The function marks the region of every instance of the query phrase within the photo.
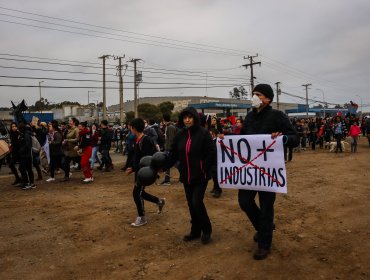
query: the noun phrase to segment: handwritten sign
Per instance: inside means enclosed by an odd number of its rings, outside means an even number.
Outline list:
[[[232,188],[281,193],[287,193],[287,179],[284,158],[283,137],[281,136],[271,140],[271,135],[235,135],[231,136],[225,136],[223,140],[217,138],[217,169],[218,181],[221,188]]]

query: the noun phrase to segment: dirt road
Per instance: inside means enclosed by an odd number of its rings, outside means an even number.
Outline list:
[[[287,164],[288,182],[288,195],[277,195],[275,211],[276,225],[271,255],[264,261],[256,261],[251,257],[256,246],[252,239],[254,231],[248,219],[238,206],[236,190],[226,190],[220,198],[215,200],[207,190],[205,201],[213,226],[213,241],[206,246],[197,241],[185,244],[181,237],[189,231],[189,217],[182,186],[177,180],[178,174],[174,173],[173,185],[169,186],[153,186],[147,189],[154,194],[167,199],[163,214],[158,214],[156,205],[147,203],[146,207],[149,224],[139,228],[133,228],[129,225],[137,217],[132,196],[133,177],[124,175],[118,168],[112,173],[95,172],[95,183],[88,185],[80,184],[82,174],[74,173],[71,182],[38,183],[35,190],[23,191],[9,185],[13,179],[9,176],[0,176],[0,279],[229,279],[370,279],[370,222],[369,213],[370,185],[370,150],[365,139],[361,138],[357,155],[346,152],[342,154],[330,153],[326,150],[308,151],[294,154],[293,161]]]

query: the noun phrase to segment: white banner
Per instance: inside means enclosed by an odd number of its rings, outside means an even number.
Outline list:
[[[275,139],[271,139],[271,135],[234,135],[230,136],[225,136],[223,140],[217,138],[217,171],[218,181],[221,188],[231,188],[252,190],[282,193],[287,193],[287,181],[284,157],[283,140],[282,136]]]

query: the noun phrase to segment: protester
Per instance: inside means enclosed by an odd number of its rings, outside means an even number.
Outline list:
[[[62,168],[62,169],[66,168],[62,166],[63,151],[62,148],[63,138],[62,134],[59,129],[58,124],[55,120],[49,125],[49,134],[48,138],[50,155],[50,178],[47,179],[46,182],[50,182],[55,181],[55,170],[58,168]]]
[[[84,177],[83,183],[89,183],[93,182],[93,178],[91,172],[89,158],[90,160],[92,152],[91,141],[91,135],[86,122],[82,122],[78,125],[79,133],[79,140],[78,144],[74,149],[80,153],[81,159],[80,163],[82,171],[83,171]]]
[[[19,160],[19,137],[20,133],[18,130],[17,124],[14,122],[11,123],[10,136],[10,148],[9,167],[11,171],[15,177],[15,181],[11,184],[17,186],[21,186],[22,182],[22,181],[18,173],[16,166],[16,164]]]
[[[336,148],[335,153],[339,152],[338,151],[338,149],[341,153],[343,152],[341,142],[343,138],[343,131],[344,133],[343,124],[341,118],[341,116],[336,116],[334,125],[333,130],[334,132],[334,136],[336,140]]]
[[[122,171],[126,171],[128,169],[126,168],[132,167],[132,162],[134,154],[135,145],[136,141],[136,136],[132,133],[130,124],[128,124],[128,130],[126,138],[125,151],[125,153],[127,156],[125,164],[121,169]]]
[[[165,132],[164,153],[169,154],[173,141],[177,133],[177,129],[171,121],[170,116],[169,114],[163,114],[163,120],[165,127]],[[164,180],[159,184],[163,185],[169,185],[171,184],[170,179],[170,169],[165,170],[165,176]]]
[[[92,155],[91,153],[90,164],[90,169],[92,170],[94,169],[94,165],[96,161],[101,165],[102,163],[100,159],[97,154],[99,150],[99,144],[98,144],[100,136],[100,133],[97,128],[97,124],[93,123],[95,124],[92,124],[90,132],[91,137]]]
[[[241,135],[265,134],[271,134],[272,139],[283,134],[284,142],[287,146],[297,146],[299,139],[287,116],[281,111],[273,109],[270,104],[273,100],[274,94],[270,85],[266,84],[258,84],[253,90],[253,94],[252,103],[253,109],[246,117],[241,131]],[[261,260],[266,258],[270,252],[272,241],[272,234],[274,226],[274,204],[276,197],[276,193],[272,192],[268,192],[251,190],[239,189],[238,195],[238,199],[241,209],[246,213],[257,233],[254,238],[258,242],[258,247],[253,256],[257,260]],[[255,203],[255,198],[258,193],[259,199],[259,206]]]
[[[352,153],[356,153],[357,151],[357,147],[358,139],[361,133],[361,129],[360,128],[355,121],[351,126],[349,130],[348,136],[352,137],[351,138],[351,151]]]
[[[19,138],[19,156],[20,170],[22,177],[23,184],[22,187],[23,190],[27,190],[31,189],[36,188],[34,181],[34,176],[32,168],[32,132],[30,126],[23,123],[20,123],[18,127],[20,133]]]
[[[101,160],[102,162],[98,169],[102,171],[105,166],[105,171],[108,172],[112,171],[113,167],[112,160],[109,153],[111,146],[113,135],[113,131],[108,127],[108,123],[107,120],[102,120],[101,123],[101,130],[100,134],[101,136],[100,141],[99,150],[102,156]]]
[[[144,204],[144,200],[154,203],[158,205],[158,213],[161,213],[165,202],[164,198],[160,199],[157,197],[150,194],[145,191],[145,187],[140,184],[137,179],[137,173],[139,170],[139,164],[142,157],[147,156],[153,155],[156,151],[156,147],[151,138],[143,133],[144,129],[144,122],[141,118],[137,118],[132,120],[130,124],[132,133],[136,136],[136,141],[134,153],[133,164],[131,168],[127,168],[126,172],[129,174],[135,171],[135,181],[133,191],[133,195],[134,201],[136,205],[138,216],[131,226],[138,227],[146,224],[147,220],[145,215]]]
[[[190,233],[184,236],[183,241],[191,241],[200,238],[203,244],[209,243],[211,239],[212,227],[206,208],[203,201],[205,192],[207,187],[208,180],[212,178],[213,165],[215,164],[216,148],[213,142],[209,131],[200,126],[200,120],[197,112],[193,107],[188,107],[181,111],[179,118],[179,126],[181,130],[174,139],[169,155],[169,160],[167,168],[169,168],[179,161],[180,181],[183,183],[191,219],[191,229]]]
[[[79,121],[75,118],[71,118],[69,121],[69,127],[66,131],[63,143],[64,155],[65,155],[64,162],[64,173],[65,171],[64,181],[68,181],[72,175],[70,171],[70,164],[72,160],[77,158],[78,157],[78,153],[77,152],[74,148],[77,144],[79,140],[79,130],[77,127],[79,123]]]

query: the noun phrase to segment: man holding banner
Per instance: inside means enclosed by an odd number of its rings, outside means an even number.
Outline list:
[[[238,201],[241,208],[247,215],[251,222],[257,232],[253,239],[258,243],[258,248],[254,254],[254,259],[259,260],[265,259],[268,255],[270,251],[272,240],[272,234],[274,226],[274,204],[276,196],[276,192],[286,192],[286,178],[283,151],[283,144],[290,146],[297,146],[299,139],[297,134],[286,115],[283,112],[273,109],[270,104],[274,98],[274,94],[270,85],[266,84],[259,84],[253,90],[252,104],[253,109],[246,117],[242,127],[240,136],[235,136],[225,137],[218,147],[219,155],[220,155],[220,149],[224,151],[224,157],[219,156],[218,166],[223,159],[229,158],[233,159],[232,154],[240,158],[233,163],[240,161],[241,165],[234,167],[231,169],[218,170],[220,183],[221,187],[230,187],[234,182],[239,184]],[[258,192],[259,199],[259,208],[256,203],[255,198]],[[229,139],[233,137],[240,137],[235,143]],[[254,135],[252,137],[244,135]],[[229,147],[230,143],[233,147]]]

